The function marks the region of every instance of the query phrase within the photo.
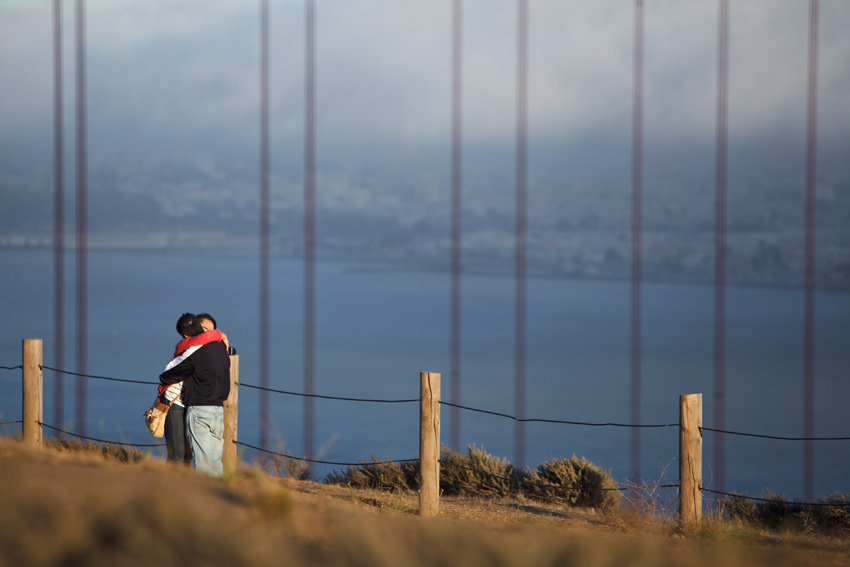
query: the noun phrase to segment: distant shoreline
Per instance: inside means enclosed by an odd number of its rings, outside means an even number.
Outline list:
[[[251,236],[225,237],[216,230],[209,233],[143,234],[124,235],[100,234],[89,235],[86,245],[89,252],[180,252],[191,249],[197,252],[213,254],[232,254],[239,257],[254,256],[259,248],[258,237]],[[448,255],[443,263],[430,258],[413,258],[383,257],[378,254],[354,256],[332,251],[317,250],[317,260],[358,264],[357,268],[348,269],[352,273],[409,272],[450,274]],[[631,282],[630,275],[600,271],[591,263],[582,269],[565,270],[544,262],[528,265],[526,273],[528,279],[550,279],[589,282]],[[513,258],[495,257],[464,261],[462,276],[515,277]],[[0,250],[53,250],[53,235],[0,235]],[[737,288],[800,291],[804,289],[804,282],[772,281],[768,278],[758,281],[729,277],[726,287]],[[677,276],[670,274],[663,276],[647,274],[646,263],[641,283],[704,286],[714,286],[713,278],[703,278],[692,275]],[[833,283],[820,281],[816,283],[816,292],[850,294],[850,282]],[[273,259],[299,260],[303,257],[300,250],[282,250],[280,246],[272,245],[271,255]],[[77,249],[74,235],[66,235],[63,245],[66,253],[73,253]]]

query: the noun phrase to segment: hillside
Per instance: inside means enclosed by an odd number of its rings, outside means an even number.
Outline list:
[[[13,441],[1,441],[0,456],[0,566],[45,565],[216,565],[451,566],[578,565],[594,567],[651,565],[690,566],[748,566],[848,565],[850,550],[847,541],[760,536],[744,531],[740,537],[716,536],[706,531],[694,536],[669,535],[650,522],[639,522],[627,516],[503,501],[468,499],[443,500],[441,518],[428,520],[416,517],[417,494],[389,494],[270,477],[258,471],[247,470],[227,482],[203,478],[186,469],[171,467],[155,459],[131,466],[107,460],[99,455],[28,449]]]

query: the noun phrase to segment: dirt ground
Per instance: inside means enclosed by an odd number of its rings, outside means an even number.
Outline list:
[[[744,541],[685,537],[664,526],[642,526],[621,515],[514,501],[443,497],[439,519],[419,519],[417,493],[388,493],[270,477],[256,470],[247,470],[227,481],[204,478],[184,467],[174,467],[158,460],[132,465],[104,461],[100,455],[26,449],[16,442],[0,443],[0,566],[43,565],[287,565],[491,567],[578,565],[590,567],[661,565],[689,567],[742,567],[839,566],[850,565],[850,546],[847,541],[795,540],[765,537]]]

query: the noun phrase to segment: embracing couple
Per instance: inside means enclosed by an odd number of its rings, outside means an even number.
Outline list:
[[[223,475],[222,459],[224,426],[223,413],[223,404],[230,392],[230,354],[236,354],[229,346],[227,336],[217,328],[215,320],[208,314],[198,314],[184,313],[177,321],[176,330],[183,338],[176,346],[173,360],[167,364],[160,377],[159,393],[163,403],[171,405],[165,420],[165,436],[169,461],[183,462],[190,455],[195,470],[217,478]]]

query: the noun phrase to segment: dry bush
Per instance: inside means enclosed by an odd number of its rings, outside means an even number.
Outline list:
[[[761,524],[768,529],[776,531],[784,529],[794,531],[800,531],[805,528],[804,517],[804,507],[800,505],[799,501],[789,501],[785,494],[776,495],[767,490],[762,497],[766,500],[763,502],[759,502],[758,509]]]
[[[310,480],[312,473],[312,468],[309,463],[285,455],[283,456],[273,455],[272,459],[277,470],[278,476],[282,477],[291,478],[298,480]]]
[[[442,451],[440,463],[440,489],[446,495],[463,494],[485,496],[507,496],[516,494],[521,477],[518,471],[505,459],[500,459],[489,454],[482,448],[472,445],[467,447],[467,455],[463,456],[444,447]]]
[[[674,484],[665,478],[666,471],[657,481],[637,483],[627,481],[623,482],[629,490],[624,492],[620,507],[614,513],[609,515],[609,519],[625,532],[633,532],[667,534],[676,533],[678,514],[678,490],[667,485]]]
[[[850,493],[836,493],[824,499],[818,499],[817,503],[825,505],[808,508],[808,524],[820,533],[845,537],[850,536]]]
[[[462,495],[486,497],[516,497],[520,494],[544,502],[569,505],[611,509],[616,507],[621,497],[610,474],[583,458],[558,459],[541,465],[531,474],[516,469],[507,459],[494,457],[475,445],[469,445],[465,456],[443,447],[440,462],[440,490],[443,495]],[[347,467],[342,473],[332,472],[325,478],[325,483],[383,490],[414,490],[418,488],[418,462],[400,464],[389,462],[379,463],[374,456],[371,463],[363,462],[357,465]]]
[[[300,480],[310,480],[312,473],[312,468],[309,462],[289,456],[285,454],[285,446],[283,442],[279,442],[277,448],[277,454],[271,454],[270,457],[276,469],[278,476]]]
[[[666,468],[663,475],[656,481],[651,482],[635,483],[628,481],[624,481],[625,486],[630,490],[623,492],[623,507],[631,511],[640,513],[652,519],[664,522],[677,521],[679,500],[676,482],[667,480],[665,476]]]
[[[723,518],[740,520],[747,523],[756,524],[759,522],[759,512],[756,500],[748,499],[745,494],[733,493],[732,494],[717,502],[718,515]]]
[[[350,486],[356,488],[369,488],[381,490],[408,490],[418,488],[419,481],[418,476],[418,462],[406,462],[401,464],[393,462],[382,462],[374,455],[371,462],[360,461],[358,465],[348,466],[343,473],[330,472],[327,476],[324,483]]]
[[[768,491],[761,496],[761,500],[748,499],[746,495],[736,494],[727,497],[719,502],[720,514],[727,519],[734,519],[772,531],[788,531],[805,532],[827,535],[845,536],[850,534],[850,493],[837,493],[829,497],[817,499],[813,506],[807,506],[797,501],[788,501],[785,495],[776,495]]]
[[[574,455],[569,459],[555,459],[542,464],[521,484],[523,494],[534,499],[550,502],[565,502],[573,506],[577,506],[612,509],[617,507],[622,497],[609,471],[604,470],[584,458],[578,458]]]

